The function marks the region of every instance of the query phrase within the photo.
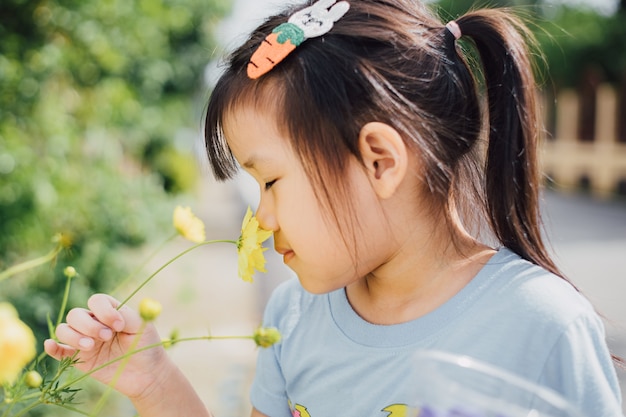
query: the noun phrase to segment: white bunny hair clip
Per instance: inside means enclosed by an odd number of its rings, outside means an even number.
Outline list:
[[[319,0],[311,6],[303,9],[293,14],[286,23],[281,24],[273,29],[272,33],[267,36],[251,57],[247,69],[248,78],[256,79],[268,72],[306,39],[320,36],[330,31],[336,21],[346,14],[349,8],[349,3],[345,1],[325,0]]]

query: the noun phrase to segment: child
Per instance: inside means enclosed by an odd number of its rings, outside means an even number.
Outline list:
[[[532,67],[526,45],[530,35],[516,18],[501,10],[473,11],[445,25],[416,0],[321,0],[308,8],[299,7],[266,20],[232,56],[211,97],[206,114],[206,149],[217,179],[227,179],[242,166],[262,187],[257,216],[263,228],[274,231],[275,249],[299,277],[278,287],[268,304],[263,325],[279,327],[283,338],[279,344],[259,352],[257,375],[252,387],[253,416],[388,416],[401,404],[411,404],[409,363],[414,352],[431,349],[474,357],[556,390],[587,416],[622,416],[618,380],[605,342],[603,325],[590,304],[559,272],[542,243],[538,203],[540,179],[536,159],[539,130]],[[79,369],[88,370],[126,351],[141,323],[136,313],[103,294],[91,297],[88,310],[74,308],[56,334],[61,343],[46,341],[46,351],[58,360],[79,351]],[[161,348],[134,355],[115,388],[131,398],[141,416],[208,416],[200,400]],[[473,46],[480,63],[475,69],[457,42],[461,37]],[[93,375],[107,384],[116,369],[112,366]],[[151,326],[141,338],[144,345],[160,340]],[[498,242],[493,248],[486,243],[485,232]]]

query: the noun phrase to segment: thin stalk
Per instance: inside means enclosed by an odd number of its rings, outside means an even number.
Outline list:
[[[138,353],[174,342],[176,343],[194,341],[233,340],[254,340],[254,335],[238,336],[210,336],[200,336],[176,339],[175,341],[169,340],[165,340],[130,351],[125,354],[118,357],[90,370],[75,378],[60,385],[53,390],[56,391],[61,391],[87,378],[94,373],[102,369],[118,362]],[[34,393],[21,397],[21,401],[37,398],[42,393]],[[56,375],[52,380],[56,380],[60,375]],[[6,412],[4,413],[2,417],[6,417]]]
[[[179,235],[176,233],[171,236],[162,242],[142,263],[138,266],[127,276],[121,281],[111,293],[111,294],[115,294],[119,291],[131,280],[148,264],[148,262],[154,258],[166,244]]]
[[[121,356],[111,360],[101,365],[62,385],[55,390],[62,390],[88,377],[92,374],[104,368],[133,355],[150,349],[174,342],[170,340],[164,340],[159,342],[145,346],[129,352]],[[203,341],[222,340],[238,340],[244,339],[254,340],[254,335],[247,335],[245,336],[200,336],[176,339],[174,343],[205,340]]]
[[[67,305],[69,297],[70,290],[72,277],[70,276],[66,276],[66,282],[63,299],[60,307],[56,324],[54,330],[60,325],[66,310]]]
[[[4,412],[3,411],[2,417],[6,417],[10,414],[7,414],[12,410],[16,403],[15,401],[12,401]],[[5,400],[6,398],[6,389],[5,392]]]
[[[60,243],[56,248],[51,251],[47,254],[43,256],[20,263],[0,272],[0,282],[4,281],[14,275],[47,263],[53,260],[59,253],[63,247]]]
[[[69,364],[62,364],[58,366],[54,376],[50,381],[48,381],[45,387],[41,389],[40,393],[41,401],[45,402],[46,397],[50,391],[55,391],[54,386],[60,379],[63,374],[71,365]],[[78,353],[79,352],[75,352],[73,356],[70,358],[70,362],[74,361]],[[29,396],[26,396],[24,398],[28,400]],[[31,395],[30,397],[34,397],[36,395]]]
[[[69,406],[65,404],[53,404],[55,405],[62,408],[72,411],[76,413],[81,414],[87,416],[90,414],[86,412],[77,408]]]
[[[88,415],[91,417],[95,417],[98,415],[105,404],[113,388],[117,382],[121,375],[129,360],[130,360],[130,356],[128,356],[122,360],[113,377],[106,389],[94,407],[93,411]],[[129,350],[133,351],[137,346],[145,328],[147,323],[144,321],[141,326],[134,339],[129,349]]]
[[[41,400],[39,400],[37,401],[32,403],[15,414],[14,413],[13,417],[18,417],[24,415],[29,411],[36,407],[37,406],[42,404]]]
[[[237,241],[231,240],[210,240],[203,242],[199,243],[183,251],[171,259],[154,272],[147,278],[128,296],[123,300],[117,308],[118,310],[124,305],[138,292],[149,282],[161,271],[175,261],[184,255],[197,248],[208,244],[217,243],[230,243],[237,244]]]

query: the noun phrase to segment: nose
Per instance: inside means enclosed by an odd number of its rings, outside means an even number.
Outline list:
[[[278,223],[273,205],[270,199],[261,197],[256,213],[256,217],[259,221],[259,225],[262,229],[274,232],[278,231],[279,228]]]

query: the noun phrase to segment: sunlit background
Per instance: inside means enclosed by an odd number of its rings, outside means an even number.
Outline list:
[[[0,283],[0,301],[11,301],[41,341],[47,334],[46,317],[55,313],[65,287],[61,270],[71,264],[81,273],[71,289],[70,305],[82,306],[93,291],[110,291],[171,233],[171,213],[175,205],[189,205],[206,222],[208,238],[236,238],[246,205],[256,205],[256,188],[244,176],[226,185],[214,182],[206,165],[200,136],[202,109],[219,72],[221,56],[244,39],[249,30],[286,2],[275,0],[2,0],[0,7],[0,271],[16,263],[49,252],[53,235],[60,232],[70,235],[74,245],[51,266],[44,266]],[[626,128],[626,0],[488,1],[490,5],[515,6],[529,17],[546,59],[541,66],[544,122],[548,131],[541,150],[547,189],[544,198],[546,231],[558,263],[605,316],[609,343],[614,352],[626,357]],[[276,257],[269,257],[268,274],[258,276],[251,286],[236,279],[236,255],[230,246],[201,248],[169,267],[141,293],[159,299],[165,306],[157,325],[165,337],[175,328],[184,336],[211,334],[247,334],[259,324],[263,306],[272,287],[291,275]],[[176,345],[170,352],[218,417],[247,415],[247,393],[257,349],[250,343],[215,341]],[[473,1],[443,0],[433,3],[445,20],[459,15],[469,8]],[[188,245],[174,240],[143,268],[138,280]],[[104,415],[133,415],[126,400],[114,396]],[[32,411],[30,415],[55,415],[53,407]],[[124,298],[132,284],[114,295]],[[87,404],[95,394],[84,393]],[[88,391],[99,392],[97,383]],[[623,389],[626,376],[620,371]],[[57,415],[73,415],[63,410]]]

